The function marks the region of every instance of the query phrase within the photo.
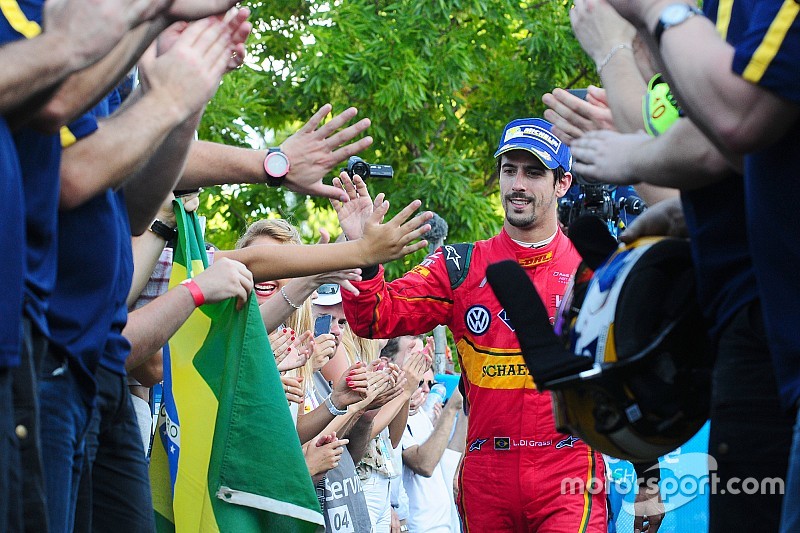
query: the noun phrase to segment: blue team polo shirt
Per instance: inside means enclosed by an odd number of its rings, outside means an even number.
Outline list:
[[[775,367],[780,395],[786,407],[796,405],[800,396],[800,336],[797,331],[800,320],[800,276],[797,269],[800,264],[800,232],[797,200],[800,196],[800,121],[797,121],[782,138],[769,147],[745,157],[745,185],[749,239],[764,315],[766,330]],[[771,0],[734,2],[743,5],[744,13],[733,13],[728,40],[736,43],[732,69],[745,80],[759,85],[796,105],[800,105],[800,6],[796,1]],[[734,31],[734,16],[747,22]]]
[[[58,135],[46,135],[24,127],[13,135],[23,179],[23,202],[25,213],[26,240],[25,257],[24,311],[37,329],[47,336],[48,331],[45,315],[48,298],[55,284],[57,252],[57,237],[56,230],[59,189],[59,173],[61,149]],[[33,38],[41,32],[43,0],[4,0],[0,18],[0,44],[27,38]]]
[[[85,399],[90,406],[96,390],[94,374],[99,364],[111,331],[116,331],[121,338],[117,308],[120,300],[124,302],[130,287],[133,269],[129,226],[122,192],[109,189],[74,209],[59,213],[58,283],[52,297],[47,316],[50,325],[52,349],[69,358]],[[97,130],[97,118],[110,114],[118,102],[117,95],[113,93],[91,111],[68,126],[69,134],[65,138],[82,139]]]
[[[23,207],[22,176],[12,135],[4,119],[0,115],[0,196],[4,201],[3,207],[0,211],[0,247],[3,251],[4,255],[0,265],[0,318],[0,369],[19,365],[21,342],[21,320],[23,301],[25,250],[24,211]]]
[[[743,179],[739,175],[698,189],[682,192],[681,199],[689,235],[698,288],[698,299],[710,324],[710,335],[715,341],[723,328],[738,310],[758,297],[755,275],[748,243],[745,216],[745,195]],[[737,34],[741,27],[740,17],[731,19],[728,28],[717,27],[720,34],[727,39]],[[719,1],[714,0],[704,2],[704,11],[710,20],[716,21]],[[733,2],[732,10],[741,10],[741,2]],[[726,15],[719,20],[729,20]]]

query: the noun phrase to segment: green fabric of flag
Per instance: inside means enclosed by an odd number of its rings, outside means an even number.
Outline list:
[[[237,312],[235,299],[199,307],[170,341],[164,360],[164,394],[151,458],[150,473],[158,532],[316,532],[324,522],[286,399],[256,300],[252,295],[244,309]],[[177,201],[175,207],[179,235],[175,250],[170,289],[203,271],[209,265],[199,223],[194,213],[187,214]]]

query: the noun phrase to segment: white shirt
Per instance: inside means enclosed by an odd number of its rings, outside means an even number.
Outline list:
[[[449,533],[451,529],[451,519],[452,483],[448,484],[439,463],[430,478],[416,474],[404,463],[403,468],[403,484],[409,500],[409,506],[407,523],[411,532],[434,532]],[[418,411],[413,415],[409,416],[407,426],[401,441],[402,450],[423,444],[430,436],[434,429],[430,420],[424,412]]]

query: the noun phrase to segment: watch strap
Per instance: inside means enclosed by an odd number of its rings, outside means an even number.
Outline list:
[[[199,307],[205,303],[205,297],[202,291],[195,281],[195,280],[190,278],[183,281],[180,284],[188,289],[194,301],[195,307]]]
[[[704,15],[703,11],[695,6],[687,4],[681,4],[687,6],[687,13],[685,17],[679,21],[674,23],[668,24],[663,20],[663,10],[654,30],[654,36],[657,46],[660,46],[663,33],[667,29],[678,25],[682,23],[696,15]],[[667,10],[675,4],[672,4],[663,9]]]
[[[175,239],[177,236],[177,229],[169,226],[161,220],[154,220],[149,229],[154,233],[168,242]]]

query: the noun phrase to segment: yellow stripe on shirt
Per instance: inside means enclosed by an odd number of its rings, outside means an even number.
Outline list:
[[[62,126],[60,130],[60,136],[61,144],[62,148],[66,148],[77,142],[76,136],[71,132],[67,126]]]
[[[727,40],[727,34],[730,22],[734,0],[720,0],[718,7],[716,21],[716,28],[723,40]]]
[[[743,79],[758,84],[774,58],[777,54],[789,30],[800,11],[800,4],[795,0],[784,0],[783,4],[770,26],[760,44],[751,58],[742,75]]]
[[[41,28],[39,24],[33,21],[28,20],[26,16],[16,0],[0,0],[0,10],[13,29],[28,39],[35,37],[41,33]]]

